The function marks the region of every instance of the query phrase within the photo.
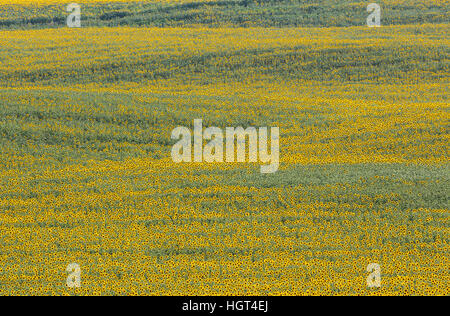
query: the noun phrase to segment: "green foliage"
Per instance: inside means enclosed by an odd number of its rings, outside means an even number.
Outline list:
[[[195,1],[184,3],[169,3],[134,2],[86,4],[82,6],[82,26],[156,26],[160,27],[175,26],[181,27],[198,26],[219,27],[224,26],[247,27],[252,26],[275,27],[321,26],[325,27],[365,25],[368,14],[366,10],[368,3],[352,0],[337,1],[329,0],[303,1],[297,0],[220,0],[216,1]],[[399,3],[385,0],[377,2],[382,6],[382,25],[437,23],[449,22],[448,4],[444,1],[440,3],[426,1],[418,6],[416,1],[410,0]],[[65,5],[47,6],[4,6],[0,11],[0,28],[24,28],[63,27],[68,14],[65,10]]]

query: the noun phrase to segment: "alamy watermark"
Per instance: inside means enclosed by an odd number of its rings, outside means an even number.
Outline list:
[[[381,27],[381,6],[376,3],[372,3],[368,5],[367,10],[370,13],[367,19],[367,25],[370,27]]]
[[[81,8],[79,4],[75,3],[72,3],[67,6],[66,11],[71,13],[67,18],[67,26],[70,28],[80,28],[81,26]]]
[[[368,275],[367,280],[367,286],[370,288],[380,288],[381,286],[381,266],[376,263],[372,263],[367,266],[367,272],[371,273]]]
[[[261,173],[275,173],[279,167],[279,127],[272,127],[270,133],[270,154],[268,150],[268,127],[260,127],[259,131],[254,127],[249,127],[245,129],[242,127],[226,127],[224,132],[221,128],[215,127],[209,127],[203,130],[203,123],[202,119],[194,119],[193,143],[192,147],[192,135],[190,129],[186,127],[177,127],[172,131],[171,138],[178,141],[173,147],[171,152],[172,160],[177,163],[186,162],[206,162],[211,163],[216,162],[221,163],[246,162],[247,151],[248,153],[248,162],[255,163],[259,162],[264,165],[261,166]],[[204,146],[204,140],[210,141]],[[246,147],[248,138],[248,151]],[[224,141],[225,143],[225,156],[224,153]]]
[[[81,286],[81,270],[80,266],[76,263],[72,263],[67,266],[66,271],[69,274],[67,278],[66,283],[67,287],[72,288],[80,288]]]

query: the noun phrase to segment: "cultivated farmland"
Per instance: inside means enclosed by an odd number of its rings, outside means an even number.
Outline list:
[[[83,28],[67,28],[65,5],[62,1],[0,1],[0,294],[115,295],[309,295],[313,294],[354,295],[426,295],[449,294],[449,105],[449,1],[381,1],[384,19],[382,28],[368,28],[365,24],[367,3],[356,1],[231,1],[81,1]],[[266,175],[259,173],[259,164],[195,163],[175,164],[171,158],[171,131],[178,126],[190,126],[200,117],[206,126],[278,126],[280,130],[280,171]],[[66,287],[66,266],[76,261],[82,269],[82,287],[74,289]],[[369,289],[366,284],[370,262],[382,266],[382,288]]]

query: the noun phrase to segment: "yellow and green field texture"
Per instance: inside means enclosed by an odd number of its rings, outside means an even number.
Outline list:
[[[448,295],[450,291],[449,255],[450,209],[449,123],[450,35],[449,1],[381,0],[383,26],[369,29],[365,23],[367,2],[355,1],[238,0],[78,1],[82,9],[82,28],[67,28],[65,6],[72,1],[0,1],[0,295]],[[260,174],[258,164],[172,163],[170,132],[177,126],[190,126],[201,117],[205,126],[278,126],[280,130],[280,170],[273,174]],[[66,287],[66,267],[71,263],[80,264],[82,287],[73,289]],[[381,264],[382,288],[368,289],[366,266],[371,263]]]

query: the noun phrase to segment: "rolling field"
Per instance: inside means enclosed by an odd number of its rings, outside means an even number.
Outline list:
[[[449,121],[450,46],[449,1],[383,1],[383,28],[368,28],[365,24],[367,3],[355,1],[219,1],[82,1],[82,29],[65,27],[65,4],[57,1],[0,1],[0,295],[325,295],[448,295],[450,289],[449,256],[450,208]],[[261,174],[257,163],[173,163],[171,157],[171,131],[178,126],[191,127],[201,117],[205,126],[276,126],[280,128],[280,169],[274,174]],[[82,287],[73,289],[66,287],[66,267],[75,261],[81,268]],[[382,288],[370,289],[366,283],[368,263],[381,264]]]

